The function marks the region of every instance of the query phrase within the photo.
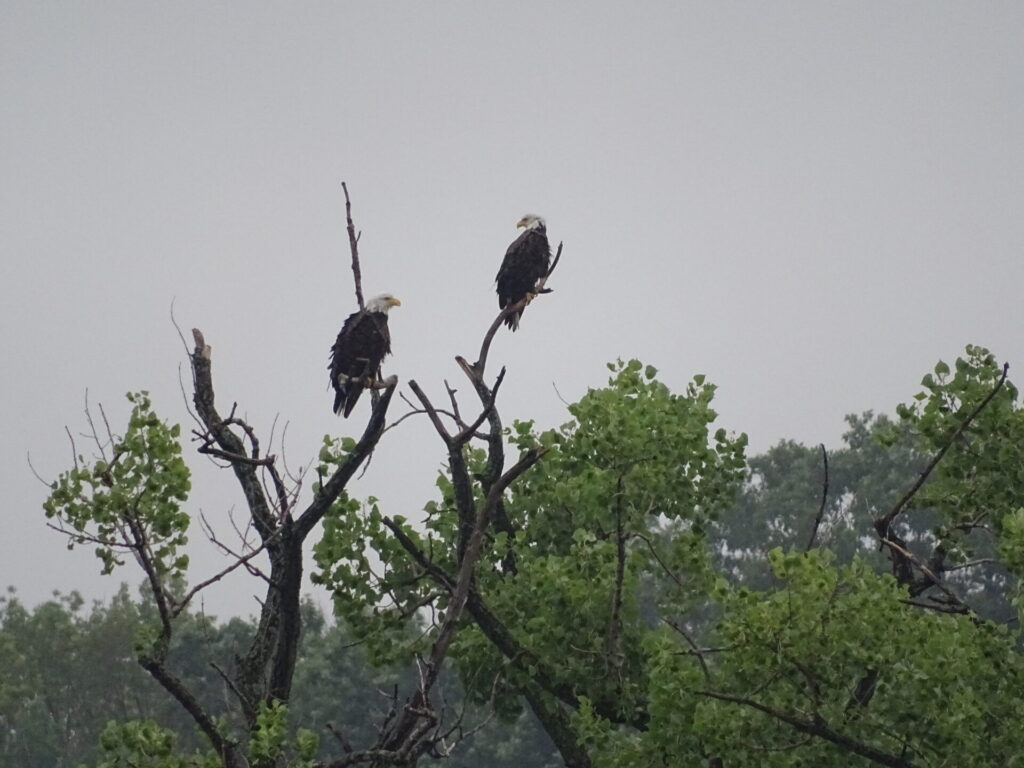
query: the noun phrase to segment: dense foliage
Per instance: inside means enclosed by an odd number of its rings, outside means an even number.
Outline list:
[[[443,683],[453,701],[463,695],[483,712],[495,708],[502,724],[461,745],[461,755],[489,764],[542,764],[549,759],[518,716],[528,708],[569,765],[849,766],[1003,766],[1024,764],[1024,659],[1020,651],[1021,576],[1024,571],[1024,416],[1016,390],[988,350],[972,346],[951,366],[941,361],[895,418],[851,416],[843,447],[829,453],[826,473],[821,449],[785,442],[747,461],[744,438],[714,428],[713,387],[699,375],[678,395],[638,361],[614,364],[608,386],[590,391],[569,408],[570,421],[554,430],[519,421],[502,433],[508,451],[537,458],[494,504],[488,529],[447,659],[458,674]],[[373,498],[363,503],[341,493],[323,518],[323,533],[315,547],[316,581],[330,591],[341,626],[329,628],[307,608],[300,661],[289,701],[268,700],[245,723],[229,711],[224,683],[204,662],[226,658],[227,639],[174,656],[188,636],[219,637],[230,629],[184,611],[175,620],[193,628],[176,633],[167,666],[193,676],[223,728],[248,733],[246,750],[253,763],[307,765],[324,755],[334,722],[350,736],[370,727],[361,698],[382,683],[359,653],[408,686],[437,646],[471,537],[468,509],[492,509],[496,449],[449,444],[448,467],[420,522],[389,516]],[[62,754],[119,766],[117,755],[153,753],[140,764],[167,767],[203,741],[136,671],[93,681],[106,706],[87,723],[71,724],[71,671],[58,668],[89,648],[22,662],[38,621],[54,642],[113,612],[154,614],[124,598],[84,618],[71,602],[49,604],[30,614],[14,601],[6,602],[0,651],[27,672],[2,688],[4,748],[16,749],[34,732],[53,766]],[[96,544],[107,569],[117,564],[116,544],[142,525],[164,553],[161,568],[175,577],[188,566],[176,552],[188,522],[180,507],[187,489],[173,430],[138,408],[123,446],[134,457],[129,474],[109,484],[110,462],[81,463],[57,482],[46,512],[64,522],[79,542]],[[346,463],[357,443],[328,437],[320,457],[323,477]],[[101,754],[74,740],[108,718],[120,722],[104,731]],[[114,493],[158,497],[118,518]],[[130,642],[122,632],[116,646],[126,663]],[[178,734],[173,750],[162,728]]]
[[[134,600],[125,585],[108,603],[87,605],[76,593],[59,595],[29,611],[13,591],[0,600],[0,737],[0,765],[24,768],[72,768],[79,765],[134,765],[172,766],[171,756],[203,766],[210,748],[183,710],[138,664],[132,651],[135,637],[154,621],[155,605],[143,596]],[[409,680],[408,668],[373,668],[345,629],[327,620],[313,602],[303,602],[304,634],[290,711],[293,728],[323,733],[329,724],[343,730],[347,738],[356,743],[369,737],[388,702],[382,693]],[[204,614],[185,612],[172,651],[175,668],[201,694],[205,703],[225,718],[231,718],[231,693],[210,662],[226,670],[253,630],[252,619],[234,618],[221,623]],[[487,722],[468,748],[456,752],[446,764],[454,767],[480,765],[508,766],[557,764],[548,740],[525,718],[510,722]],[[488,713],[474,707],[466,716],[468,726],[483,723]],[[454,679],[449,694],[454,706],[459,698]],[[154,761],[129,763],[149,751]],[[322,744],[317,751],[323,758],[329,754],[329,744]]]

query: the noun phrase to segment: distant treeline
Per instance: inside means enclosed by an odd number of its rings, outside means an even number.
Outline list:
[[[13,589],[0,602],[0,766],[7,768],[69,768],[97,764],[102,758],[100,735],[110,721],[152,720],[177,733],[176,752],[209,752],[209,745],[180,706],[139,666],[133,649],[138,635],[158,620],[152,602],[143,596],[134,600],[126,584],[109,602],[87,605],[77,593],[61,594],[31,610],[21,603]],[[407,689],[411,670],[372,668],[342,628],[327,621],[317,605],[308,600],[303,603],[304,634],[294,687],[291,717],[294,726],[327,731],[329,726],[355,746],[372,742],[394,684]],[[236,618],[221,622],[200,613],[183,615],[171,657],[175,671],[199,693],[208,710],[228,719],[234,715],[233,694],[217,668],[229,672],[254,630],[251,620]],[[546,736],[525,713],[516,718],[493,719],[444,763],[453,766],[556,766],[562,764]],[[450,710],[456,714],[461,706],[456,681],[445,681]],[[469,706],[464,717],[468,728],[487,718],[486,708]],[[338,751],[336,742],[320,744],[324,756]],[[381,691],[375,702],[372,692]]]

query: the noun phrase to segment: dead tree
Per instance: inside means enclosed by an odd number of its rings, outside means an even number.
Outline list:
[[[341,456],[328,477],[321,477],[313,497],[304,507],[299,505],[301,478],[292,478],[272,453],[265,452],[255,429],[238,414],[237,402],[222,411],[215,393],[212,349],[201,331],[193,328],[189,357],[196,450],[234,474],[246,503],[246,522],[235,526],[242,544],[233,548],[224,543],[204,517],[202,523],[209,539],[232,558],[231,565],[180,595],[139,518],[129,511],[110,534],[91,538],[78,525],[54,526],[76,541],[131,554],[143,570],[157,607],[160,623],[156,640],[141,654],[140,663],[183,708],[209,740],[225,768],[277,768],[282,758],[262,758],[250,762],[247,740],[258,729],[261,712],[289,701],[302,629],[300,607],[304,543],[373,452],[385,429],[386,416],[398,382],[394,376],[368,384],[373,394],[372,412],[355,447]],[[463,420],[453,389],[446,385],[454,413],[437,410],[414,379],[408,383],[445,446],[460,518],[456,567],[449,573],[430,563],[391,517],[383,522],[449,598],[444,618],[433,636],[428,651],[418,661],[418,681],[403,698],[395,691],[374,743],[356,750],[337,732],[343,755],[321,764],[321,768],[343,768],[350,765],[413,766],[424,753],[443,757],[474,729],[462,728],[461,717],[446,723],[442,707],[435,705],[435,689],[453,639],[467,615],[493,633],[498,625],[474,590],[474,573],[491,528],[514,534],[502,504],[506,488],[544,456],[545,448],[528,449],[510,468],[505,466],[502,423],[496,405],[505,369],[489,384],[485,378],[488,353],[495,335],[505,319],[548,290],[544,285],[561,256],[561,244],[550,269],[531,295],[503,310],[486,331],[477,360],[471,364],[461,357],[455,358],[479,399],[479,413],[471,420]],[[237,701],[244,732],[231,734],[205,710],[196,693],[176,676],[168,661],[177,618],[199,592],[241,567],[265,583],[257,629],[231,671],[214,666]],[[356,304],[364,308],[358,242],[347,188],[343,183]],[[489,454],[484,475],[471,478],[464,452],[474,439],[485,443]],[[537,690],[529,699],[546,725],[558,718],[544,698],[549,693]],[[117,455],[102,460],[109,466],[119,461]],[[480,501],[474,494],[473,483],[480,483]],[[101,455],[104,446],[92,427]],[[496,678],[491,698],[499,688]]]
[[[193,331],[195,346],[190,356],[193,385],[193,403],[201,428],[194,431],[200,453],[213,457],[234,474],[245,498],[250,524],[260,538],[257,546],[237,555],[236,563],[259,573],[249,562],[258,552],[265,552],[269,560],[269,573],[261,574],[266,584],[257,630],[233,675],[218,669],[237,698],[246,723],[252,730],[261,706],[289,700],[301,631],[300,604],[304,542],[373,451],[384,430],[386,415],[398,381],[394,376],[376,385],[373,409],[357,445],[327,479],[323,479],[312,501],[300,510],[296,505],[299,489],[286,485],[274,455],[263,455],[254,429],[236,414],[236,405],[225,418],[217,409],[213,380],[211,349],[198,329]],[[160,610],[167,641],[163,655],[143,660],[143,665],[189,712],[220,754],[226,768],[247,765],[239,747],[220,734],[192,696],[167,668],[165,655],[172,630],[170,617],[161,604],[166,591],[147,567]],[[345,192],[353,272],[357,301],[363,304],[357,242],[347,188]]]

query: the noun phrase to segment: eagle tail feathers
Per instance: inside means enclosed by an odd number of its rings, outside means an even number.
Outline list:
[[[342,389],[338,387],[334,401],[333,410],[336,415],[341,414],[343,406],[345,405],[346,397],[346,392]]]
[[[348,418],[354,407],[358,399],[358,394],[353,392],[353,396],[346,402],[344,412],[344,417]]]

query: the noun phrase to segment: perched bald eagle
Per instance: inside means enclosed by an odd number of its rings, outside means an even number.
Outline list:
[[[379,371],[383,358],[390,353],[390,335],[388,327],[388,311],[395,306],[400,306],[401,302],[391,294],[383,294],[366,301],[364,310],[354,313],[347,318],[332,348],[329,367],[331,384],[336,392],[333,409],[335,414],[342,413],[346,418],[350,415],[367,382],[379,378]]]
[[[516,227],[523,227],[524,231],[508,248],[496,278],[499,306],[502,310],[508,305],[516,303],[534,291],[537,281],[547,275],[551,254],[546,232],[546,222],[542,217],[534,215],[525,215],[517,223]],[[522,309],[507,317],[504,323],[514,332],[518,327]]]

